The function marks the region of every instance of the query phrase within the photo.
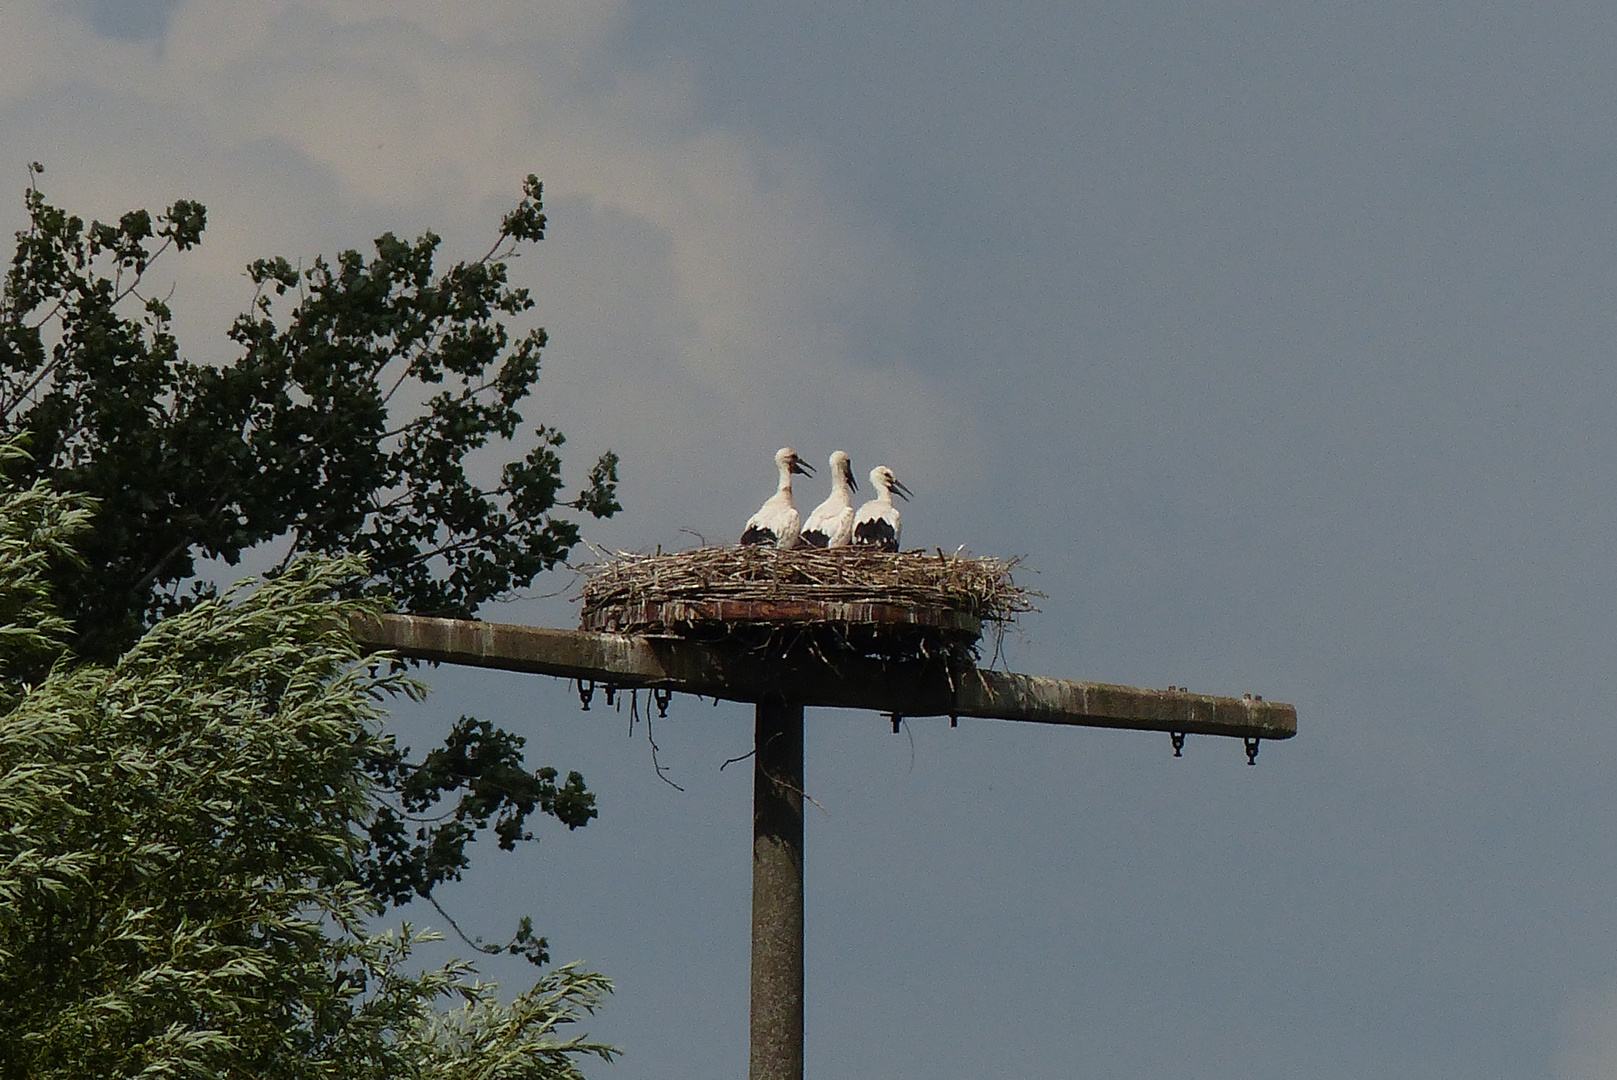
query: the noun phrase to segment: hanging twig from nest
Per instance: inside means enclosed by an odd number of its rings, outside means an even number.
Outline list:
[[[647,737],[650,746],[653,765],[658,777],[673,788],[684,793],[684,788],[675,782],[667,775],[668,769],[660,763],[659,752],[659,747],[653,736],[652,717],[649,707],[646,713]]]
[[[745,754],[728,759],[720,765],[719,770],[722,772],[728,765],[738,763],[747,760],[755,755],[757,749],[750,750]]]
[[[829,818],[829,811],[821,804],[801,788],[766,771],[765,774],[771,782],[781,788],[795,793],[803,799],[816,807]]]

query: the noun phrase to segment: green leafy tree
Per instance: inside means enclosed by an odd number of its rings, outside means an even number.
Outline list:
[[[69,561],[72,536],[92,537],[84,499],[0,483],[0,907],[0,1076],[44,1080],[122,1076],[458,1078],[574,1078],[585,1055],[610,1059],[613,1049],[566,1030],[594,1009],[609,987],[601,977],[570,966],[553,969],[505,1004],[461,962],[422,972],[410,953],[429,934],[375,932],[367,926],[383,905],[356,881],[375,788],[363,765],[389,742],[377,727],[381,700],[420,689],[396,668],[362,652],[346,629],[350,616],[376,605],[339,599],[363,566],[356,558],[298,560],[267,585],[198,602],[151,629],[111,665],[77,662],[64,650],[72,627],[50,610],[48,574]],[[18,465],[17,447],[0,443],[0,459]]]
[[[561,434],[550,426],[533,429],[533,448],[500,468],[497,482],[485,488],[468,475],[467,456],[493,443],[510,444],[524,421],[519,407],[537,380],[544,329],[514,335],[505,322],[532,309],[530,293],[509,283],[509,260],[523,245],[543,238],[542,185],[530,175],[518,206],[503,218],[495,243],[482,258],[435,267],[439,238],[428,232],[412,243],[386,233],[368,258],[353,249],[298,270],[284,256],[257,260],[247,270],[257,294],[228,331],[240,354],[228,364],[196,364],[179,357],[167,300],[143,293],[144,279],[159,256],[200,244],[207,214],[200,204],[183,199],[158,216],[132,210],[114,224],[85,221],[50,204],[35,185],[26,192],[29,228],[21,232],[0,300],[0,426],[29,433],[38,475],[97,499],[104,510],[83,551],[86,565],[61,572],[56,591],[61,611],[76,623],[78,652],[114,656],[157,618],[181,609],[212,589],[194,576],[198,556],[234,563],[252,547],[284,540],[288,559],[306,552],[365,555],[376,587],[413,614],[468,616],[486,601],[521,588],[565,557],[580,537],[567,509],[604,517],[616,512],[617,457],[603,454],[574,499],[561,500]]]
[[[386,233],[368,257],[351,250],[298,267],[282,256],[257,260],[247,269],[255,294],[228,331],[236,356],[225,363],[196,363],[180,357],[168,300],[146,288],[153,262],[201,243],[207,211],[197,202],[180,199],[159,215],[130,210],[115,223],[89,222],[51,204],[37,186],[37,163],[24,198],[28,217],[0,293],[0,436],[27,434],[32,456],[18,475],[91,496],[100,506],[94,529],[81,540],[82,560],[56,564],[49,581],[56,608],[70,621],[75,652],[110,663],[155,623],[217,595],[217,584],[196,574],[199,558],[235,564],[248,550],[284,549],[284,567],[303,554],[363,555],[369,574],[348,588],[383,596],[412,613],[467,616],[563,560],[579,538],[577,516],[616,513],[617,458],[610,451],[595,462],[574,498],[562,496],[560,431],[543,425],[530,431],[531,446],[481,484],[467,467],[473,453],[515,449],[546,339],[542,328],[516,333],[507,325],[534,307],[528,291],[509,283],[509,260],[545,234],[541,184],[531,175],[484,256],[438,267],[439,237],[427,232],[412,243]],[[357,871],[378,896],[400,903],[460,874],[475,836],[492,829],[502,849],[532,837],[525,823],[537,811],[577,829],[597,814],[581,776],[526,767],[522,738],[462,716],[444,746],[416,762],[398,748],[376,749],[365,767],[396,796],[373,820],[370,852]]]

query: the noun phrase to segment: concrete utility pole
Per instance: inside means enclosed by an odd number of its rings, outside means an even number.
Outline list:
[[[803,793],[804,771],[804,710],[801,704],[761,703],[756,706],[754,772],[753,873],[750,1020],[750,1076],[756,1080],[804,1076],[804,938],[805,910]]]
[[[541,674],[620,688],[686,693],[755,703],[751,1029],[750,1080],[802,1080],[804,1067],[804,874],[803,870],[804,706],[870,709],[900,717],[945,716],[1170,732],[1176,753],[1187,733],[1242,737],[1251,762],[1262,739],[1285,739],[1297,734],[1296,709],[1284,703],[1046,678],[986,670],[951,671],[944,664],[839,657],[835,665],[805,657],[761,657],[757,650],[687,640],[407,616],[385,616],[378,622],[355,623],[359,640],[412,658]]]

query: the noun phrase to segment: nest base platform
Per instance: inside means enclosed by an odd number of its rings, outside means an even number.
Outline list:
[[[778,599],[716,599],[708,600],[663,600],[607,606],[585,612],[581,628],[599,632],[677,636],[707,636],[718,630],[825,629],[862,638],[934,636],[959,644],[973,644],[981,637],[982,621],[972,614],[951,609],[876,602],[851,602]]]

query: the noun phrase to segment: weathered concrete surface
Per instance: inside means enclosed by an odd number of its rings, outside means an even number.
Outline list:
[[[412,616],[384,616],[380,623],[356,624],[355,633],[363,642],[415,658],[544,674],[624,687],[649,687],[749,702],[786,699],[807,705],[867,709],[911,716],[951,716],[1267,739],[1290,739],[1297,731],[1296,707],[1280,702],[1066,680],[981,669],[950,675],[943,665],[840,659],[834,664],[773,656],[751,649],[660,638]]]
[[[764,701],[757,705],[755,727],[752,925],[750,1013],[750,1080],[802,1080],[804,1073],[804,833],[803,810],[804,735],[803,706]]]

